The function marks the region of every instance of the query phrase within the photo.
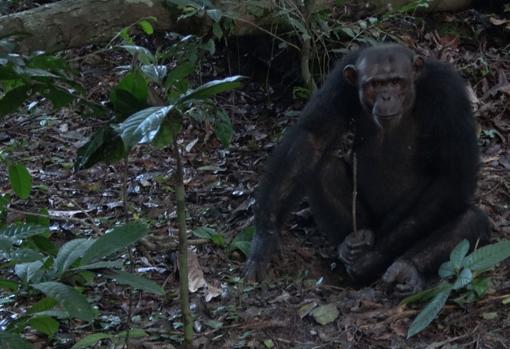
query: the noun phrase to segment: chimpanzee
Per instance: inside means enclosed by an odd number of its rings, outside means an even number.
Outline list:
[[[479,164],[479,153],[472,110],[463,81],[450,65],[418,56],[411,50],[397,44],[383,44],[349,53],[332,71],[321,88],[309,101],[296,125],[291,128],[270,157],[266,173],[259,186],[255,208],[256,233],[244,275],[250,279],[261,279],[280,245],[280,230],[291,209],[306,196],[319,229],[339,242],[338,253],[352,279],[363,282],[370,281],[381,274],[386,283],[395,285],[397,293],[407,294],[422,289],[425,275],[437,271],[439,264],[447,259],[450,251],[463,239],[468,239],[473,247],[476,240],[485,241],[489,235],[489,222],[485,214],[473,204]],[[352,212],[353,178],[352,160],[343,160],[339,153],[343,137],[350,129],[355,133],[351,152],[357,157],[357,192],[356,217],[360,230],[354,235]]]

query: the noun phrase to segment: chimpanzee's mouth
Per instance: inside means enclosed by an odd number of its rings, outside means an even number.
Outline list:
[[[398,118],[400,117],[400,113],[396,113],[392,114],[387,114],[383,115],[379,114],[376,115],[379,120],[384,121],[389,121],[393,119]]]

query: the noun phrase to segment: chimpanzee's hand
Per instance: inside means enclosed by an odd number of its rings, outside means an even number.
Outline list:
[[[375,237],[374,233],[370,230],[366,229],[362,229],[357,232],[357,234],[352,233],[347,236],[342,243],[338,248],[338,257],[346,266],[346,267],[354,265],[361,257],[373,248],[375,241]]]
[[[395,293],[400,296],[407,296],[422,290],[424,285],[424,280],[421,274],[417,269],[415,265],[410,261],[402,259],[398,259],[388,268],[382,278],[383,281],[389,284],[395,284]]]
[[[250,256],[246,262],[244,270],[244,278],[249,281],[262,281],[267,275],[267,271],[271,260],[275,254],[279,254],[280,250],[279,245],[279,240],[276,235],[267,233],[265,234],[257,232],[252,240]]]

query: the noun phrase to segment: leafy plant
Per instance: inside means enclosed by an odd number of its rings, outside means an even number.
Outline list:
[[[47,220],[39,220],[27,219],[27,221],[8,225],[0,225],[0,258],[3,262],[2,268],[13,267],[17,281],[1,279],[0,287],[15,294],[28,291],[33,294],[42,293],[44,296],[21,316],[10,322],[4,332],[0,332],[0,348],[28,348],[32,347],[19,336],[27,325],[52,338],[59,329],[59,319],[77,319],[88,322],[95,320],[97,312],[83,293],[83,287],[91,284],[96,276],[111,279],[120,284],[160,295],[164,294],[163,289],[155,283],[139,276],[122,271],[123,262],[115,257],[121,251],[138,240],[146,234],[147,228],[140,224],[128,224],[114,228],[112,231],[96,239],[74,239],[57,248],[51,241]],[[31,176],[25,167],[20,164],[10,164],[9,169],[9,180],[16,195],[22,198],[27,198],[31,189]],[[6,210],[8,200],[5,200],[1,209]]]
[[[455,301],[459,303],[475,301],[484,295],[489,287],[488,278],[482,274],[510,256],[510,241],[506,240],[490,245],[482,247],[467,255],[470,246],[468,240],[463,240],[451,251],[450,260],[442,264],[439,269],[438,273],[442,281],[438,286],[421,292],[411,296],[403,300],[401,304],[406,304],[431,300],[417,316],[411,324],[407,334],[408,338],[413,336],[427,327],[439,314],[452,292],[459,294]]]
[[[16,110],[28,100],[39,97],[49,100],[56,109],[66,106],[78,98],[91,107],[98,108],[94,103],[86,102],[80,95],[83,91],[81,85],[75,82],[72,77],[74,72],[65,61],[55,56],[39,52],[29,55],[22,55],[14,52],[14,46],[12,38],[0,39],[0,118]]]
[[[87,168],[100,161],[109,163],[127,158],[131,149],[138,144],[153,144],[160,148],[171,146],[176,163],[175,188],[179,237],[179,279],[181,310],[183,315],[185,347],[191,345],[193,332],[191,313],[189,308],[186,221],[183,170],[180,148],[177,139],[182,128],[183,118],[188,117],[192,122],[212,124],[218,140],[225,145],[229,145],[233,130],[228,114],[220,108],[212,101],[212,97],[220,93],[240,87],[243,77],[234,76],[208,82],[191,89],[191,76],[198,68],[200,53],[207,52],[208,48],[193,36],[177,37],[177,42],[166,51],[153,53],[145,47],[135,45],[125,32],[120,37],[124,40],[118,47],[130,53],[133,59],[129,70],[122,79],[112,90],[110,96],[117,122],[98,130],[83,147],[78,150],[76,168]],[[219,236],[209,232],[208,238],[218,244],[223,243]],[[147,21],[144,32],[150,32]]]

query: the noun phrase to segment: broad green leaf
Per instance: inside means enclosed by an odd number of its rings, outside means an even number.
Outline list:
[[[75,169],[83,169],[88,168],[99,162],[112,163],[124,158],[126,151],[124,147],[124,144],[120,136],[109,126],[99,129],[90,139],[87,143],[78,149],[75,165]]]
[[[471,284],[471,289],[475,292],[478,297],[481,297],[485,295],[490,286],[490,278],[488,277],[477,277]]]
[[[242,85],[242,81],[246,79],[245,77],[241,76],[233,76],[220,80],[214,80],[204,84],[195,89],[189,91],[179,99],[179,103],[194,99],[200,99],[209,98],[215,96],[216,94],[238,88]]]
[[[37,261],[45,259],[44,255],[38,252],[31,249],[25,248],[21,249],[18,249],[10,253],[6,258],[18,264],[23,263],[28,263]]]
[[[143,74],[139,71],[132,71],[125,75],[123,79],[110,91],[110,99],[113,105],[113,109],[121,116],[121,120],[125,119],[128,116],[138,111],[147,107],[148,91],[148,84]]]
[[[0,117],[4,116],[13,112],[17,110],[23,104],[30,94],[30,91],[33,87],[29,85],[22,85],[9,90],[0,100]]]
[[[124,49],[139,60],[141,63],[146,64],[150,64],[156,62],[156,60],[153,54],[146,48],[141,46],[133,45],[120,45],[119,47]]]
[[[16,334],[10,333],[4,331],[0,331],[0,348],[5,349],[34,349],[34,347],[29,343]]]
[[[49,85],[39,87],[37,90],[41,95],[49,100],[52,104],[54,109],[59,109],[67,105],[68,105],[76,99],[76,96],[66,90],[56,86]]]
[[[131,149],[135,145],[141,143],[149,143],[153,141],[160,128],[160,126],[167,114],[174,108],[173,104],[168,106],[152,107],[144,109],[132,115],[123,122],[117,126],[117,131],[120,135],[127,150]]]
[[[15,291],[18,289],[18,285],[17,282],[9,280],[4,279],[0,279],[0,287],[1,289],[5,289]]]
[[[163,148],[172,144],[174,140],[180,132],[182,127],[182,119],[180,114],[176,112],[170,113],[170,115],[163,119],[158,132],[153,140],[152,144],[160,148]]]
[[[138,22],[138,24],[143,31],[148,35],[152,35],[154,32],[154,30],[152,24],[147,20],[142,20]]]
[[[484,271],[493,267],[493,266],[509,257],[510,257],[510,240],[505,240],[499,242],[495,244],[488,245],[480,248],[469,255],[465,258],[462,266],[475,272],[479,272]]]
[[[8,167],[9,180],[12,187],[17,196],[22,199],[26,199],[29,197],[32,186],[32,178],[28,171],[26,167],[20,164],[13,164]]]
[[[24,283],[37,282],[39,281],[42,275],[41,270],[44,264],[42,260],[29,263],[24,263],[16,264],[14,269],[16,274]]]
[[[143,237],[147,233],[147,228],[145,225],[137,223],[130,223],[113,229],[112,231],[100,237],[87,249],[82,258],[81,263],[83,265],[98,261],[103,258],[107,257],[120,250],[125,248]]]
[[[54,336],[54,335],[58,330],[59,326],[59,322],[54,319],[51,317],[46,316],[43,316],[39,317],[35,317],[29,320],[28,323],[31,327],[42,333],[46,334],[50,338]]]
[[[95,241],[88,239],[74,239],[64,244],[59,250],[53,266],[55,273],[59,276],[64,272],[68,270],[78,259],[82,257],[85,252]]]
[[[166,65],[160,65],[150,64],[148,65],[144,65],[141,67],[141,71],[152,81],[157,83],[161,83],[164,79],[166,76],[168,72],[167,67]]]
[[[28,224],[12,224],[8,226],[0,229],[0,236],[4,237],[8,239],[14,244],[17,240],[24,240],[32,236],[42,234],[48,232],[48,228],[45,226],[36,225]]]
[[[422,311],[418,315],[411,324],[407,334],[407,338],[410,338],[424,329],[434,320],[442,309],[446,302],[451,292],[451,288],[442,291],[435,296],[430,303],[428,303]]]
[[[120,260],[117,260],[113,261],[102,261],[90,264],[82,265],[76,267],[71,269],[71,270],[75,271],[86,270],[109,269],[118,269],[122,268],[123,264],[124,263]]]
[[[92,347],[95,345],[100,341],[104,339],[111,339],[115,336],[105,333],[94,333],[83,338],[71,347],[71,349],[83,349]]]
[[[138,338],[145,337],[149,335],[147,332],[142,329],[138,328],[132,328],[130,331],[130,337],[133,338]],[[118,338],[122,340],[123,338],[124,340],[127,334],[127,331],[121,331],[115,336]]]
[[[37,250],[44,253],[52,256],[56,256],[58,252],[58,248],[55,245],[50,239],[49,236],[41,235],[35,235],[30,238],[31,243],[37,248]]]
[[[195,68],[195,65],[188,62],[185,62],[178,65],[169,72],[168,71],[167,77],[165,83],[165,87],[168,88],[174,85],[175,82],[183,79],[190,75],[190,74],[194,72]]]
[[[427,289],[407,297],[403,299],[399,304],[404,305],[411,304],[421,302],[425,302],[435,297],[439,293],[443,291],[452,287],[452,285],[446,282],[444,282],[439,285],[435,287]]]
[[[224,110],[222,110],[217,112],[217,117],[214,123],[214,131],[216,136],[220,141],[224,147],[229,147],[234,131],[230,119]]]
[[[199,238],[206,239],[210,239],[213,234],[215,234],[215,230],[209,227],[204,227],[199,227],[192,231],[192,234]]]
[[[34,284],[33,287],[48,296],[56,300],[63,309],[68,312],[70,316],[88,322],[93,321],[96,315],[96,312],[83,295],[79,293],[73,288],[58,282],[43,282],[45,283]]]
[[[463,261],[469,250],[470,245],[468,240],[464,239],[451,251],[450,257],[450,261],[456,271],[460,270]]]
[[[438,275],[442,278],[445,279],[452,276],[456,274],[456,270],[451,261],[447,261],[447,262],[442,263],[438,271]]]
[[[143,277],[126,272],[122,271],[118,271],[113,274],[107,276],[114,278],[119,284],[126,285],[130,286],[136,289],[139,289],[143,291],[153,293],[159,295],[164,295],[165,293],[164,289],[156,283]]]
[[[13,246],[12,246],[14,242],[13,242],[9,239],[0,235],[0,256],[6,254],[2,252],[8,252],[12,250],[13,248]]]
[[[55,299],[47,297],[44,297],[39,301],[31,306],[29,310],[26,312],[29,314],[33,314],[39,316],[41,315],[36,313],[42,313],[43,312],[51,309],[57,305],[58,303]]]
[[[225,245],[225,239],[223,235],[219,234],[213,234],[211,237],[211,241],[216,245],[222,247]]]
[[[222,16],[222,12],[218,9],[210,9],[206,11],[206,12],[209,18],[211,18],[214,22],[218,22],[221,20]]]
[[[255,233],[255,227],[251,226],[242,230],[233,240],[230,244],[230,249],[235,250],[233,249],[237,249],[239,250],[246,256],[248,256],[250,251],[251,242]]]
[[[473,280],[473,275],[470,269],[463,269],[459,274],[453,286],[454,291],[455,290],[460,289],[466,286],[472,282]]]

